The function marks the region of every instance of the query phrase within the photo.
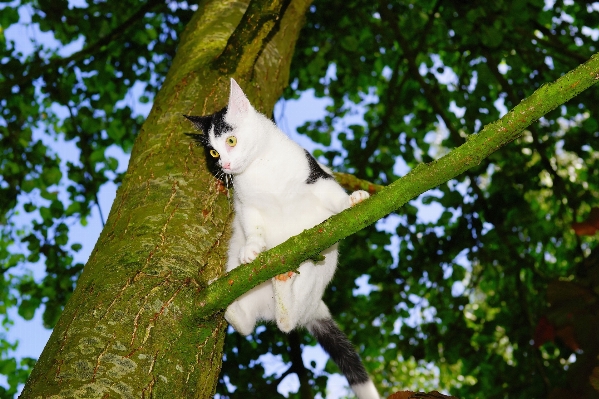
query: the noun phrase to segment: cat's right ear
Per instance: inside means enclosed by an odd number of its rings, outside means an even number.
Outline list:
[[[202,116],[182,115],[187,119],[192,122],[192,123],[196,129],[201,131],[203,133],[184,133],[188,136],[194,140],[198,144],[205,147],[209,144],[209,140],[208,136],[211,123],[212,123],[212,116]]]
[[[192,123],[197,130],[201,130],[205,135],[209,135],[209,130],[212,123],[212,115],[208,116],[199,116],[187,115],[183,115],[185,118],[192,122]]]
[[[248,113],[251,108],[251,104],[244,93],[241,88],[233,78],[231,78],[230,94],[229,101],[227,109],[227,116],[234,119],[240,116],[244,116]]]

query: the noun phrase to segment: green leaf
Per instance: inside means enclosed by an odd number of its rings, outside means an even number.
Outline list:
[[[438,201],[438,198],[434,196],[430,195],[425,195],[421,197],[421,200],[424,205],[429,205],[433,203],[434,202]]]
[[[68,242],[68,235],[66,234],[59,234],[54,237],[54,239],[55,243],[62,246],[67,244]]]
[[[18,314],[26,320],[31,320],[34,316],[36,311],[40,304],[40,300],[29,299],[25,299],[21,301],[21,302],[18,308]]]
[[[353,52],[358,50],[359,44],[358,40],[352,35],[353,36],[346,36],[342,38],[341,42],[341,46],[345,49],[349,51]]]
[[[44,327],[49,328],[53,328],[56,324],[62,312],[62,308],[57,306],[56,304],[48,304],[46,307],[42,316],[43,322]]]
[[[82,244],[76,243],[75,243],[71,245],[71,249],[75,252],[79,252],[82,248]]]
[[[26,179],[28,180],[24,180],[21,185],[21,189],[25,192],[28,193],[34,190],[38,185],[38,181],[36,180]]]
[[[119,164],[117,159],[113,157],[107,157],[105,161],[108,169],[112,171],[116,171],[118,167]]]
[[[484,45],[489,47],[494,48],[498,47],[503,41],[503,34],[498,30],[491,26],[482,26],[482,34],[481,39]]]
[[[62,173],[58,167],[53,167],[45,169],[44,169],[42,174],[41,177],[44,183],[48,186],[54,185],[59,183],[61,178],[62,178]]]
[[[39,210],[41,216],[43,220],[51,221],[52,219],[52,213],[49,207],[40,207]]]
[[[58,197],[58,191],[48,191],[44,189],[40,192],[41,197],[47,200],[53,201],[57,199]]]
[[[17,365],[15,359],[3,359],[1,360],[0,361],[0,374],[4,375],[8,375],[12,373],[16,370]]]
[[[75,214],[80,212],[81,206],[82,205],[78,202],[71,202],[67,208],[65,212],[66,217],[67,216],[71,216]]]
[[[13,24],[19,21],[18,8],[14,7],[10,7],[6,6],[0,10],[0,28],[4,30]]]
[[[104,148],[99,148],[95,150],[91,153],[90,160],[91,161],[95,163],[104,161]]]
[[[595,132],[598,130],[599,126],[597,119],[593,117],[588,117],[590,118],[585,119],[582,125],[582,128],[588,132]]]

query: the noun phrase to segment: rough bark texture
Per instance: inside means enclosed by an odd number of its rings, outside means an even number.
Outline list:
[[[199,295],[211,280],[223,273],[232,209],[226,193],[206,170],[202,151],[193,145],[183,133],[192,129],[181,114],[208,114],[226,105],[230,77],[235,76],[256,108],[269,114],[286,85],[294,46],[309,0],[277,1],[231,1],[215,0],[202,2],[182,37],[173,65],[134,146],[128,170],[99,240],[79,280],[78,285],[22,393],[21,398],[208,398],[213,395],[221,364],[223,340],[227,325],[220,312],[198,322],[196,317]],[[262,24],[253,23],[263,10],[265,14]],[[226,47],[232,36],[235,46]]]

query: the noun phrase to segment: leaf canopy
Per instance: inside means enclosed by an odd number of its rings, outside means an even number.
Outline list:
[[[599,309],[599,268],[595,231],[577,236],[572,224],[589,220],[599,192],[599,134],[597,89],[590,89],[538,121],[520,139],[487,158],[476,167],[343,242],[340,268],[325,298],[340,325],[356,345],[377,385],[387,394],[401,388],[429,390],[444,389],[459,397],[548,397],[555,394],[597,398]],[[294,99],[309,90],[332,101],[323,119],[308,122],[298,130],[323,147],[320,158],[335,169],[385,186],[422,162],[431,162],[458,146],[544,84],[555,80],[597,52],[599,4],[591,1],[502,0],[497,2],[318,0],[313,3],[295,51],[286,99]],[[106,152],[115,146],[129,153],[143,120],[133,105],[150,102],[164,80],[180,35],[196,7],[183,2],[163,1],[76,2],[23,0],[0,4],[0,264],[3,269],[1,311],[4,328],[10,328],[10,308],[26,319],[43,306],[45,326],[54,326],[83,266],[73,259],[81,244],[68,236],[73,224],[87,220],[103,183],[120,181],[118,161]],[[313,393],[325,393],[328,375],[337,369],[329,362],[323,374],[298,362],[297,348],[316,343],[303,332],[286,336],[271,327],[259,327],[250,339],[229,334],[219,393],[225,397],[265,395],[277,398],[280,381],[290,373],[298,373],[303,398],[308,381]],[[2,397],[12,397],[34,363],[31,358],[18,362],[10,357],[15,345],[0,336],[0,373],[9,376]],[[267,353],[281,359],[290,370],[265,376],[265,366],[258,361]],[[76,145],[76,158],[65,161],[54,148],[56,139]],[[28,46],[7,39],[12,28],[35,31]],[[26,270],[39,261],[44,263],[47,275],[39,282],[30,273],[13,273],[18,266]]]

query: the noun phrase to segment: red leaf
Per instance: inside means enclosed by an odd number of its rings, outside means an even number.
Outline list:
[[[563,343],[569,348],[573,351],[579,351],[580,347],[575,338],[574,329],[572,326],[568,325],[555,331],[555,335],[560,338]]]
[[[534,347],[538,348],[547,342],[553,342],[555,338],[555,328],[549,321],[546,316],[542,316],[539,320],[534,333]]]
[[[410,397],[414,392],[410,391],[400,391],[395,393],[388,397],[388,399],[409,399]]]
[[[594,235],[599,228],[599,207],[593,207],[590,212],[589,216],[585,221],[578,223],[572,223],[571,227],[572,227],[577,235]]]
[[[433,391],[428,393],[422,392],[403,391],[399,391],[391,395],[386,399],[459,399],[455,397],[442,394],[437,391]]]

